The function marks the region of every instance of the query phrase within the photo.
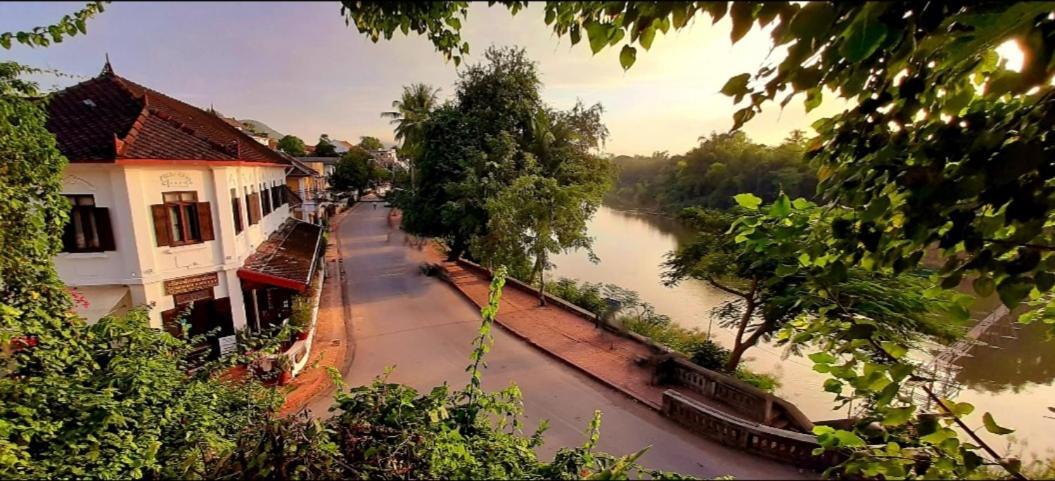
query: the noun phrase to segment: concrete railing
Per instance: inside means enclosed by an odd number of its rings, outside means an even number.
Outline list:
[[[665,382],[682,386],[709,399],[723,404],[744,418],[770,426],[777,424],[787,424],[783,428],[806,433],[812,432],[814,424],[794,405],[778,397],[730,376],[703,368],[680,356],[675,356],[659,367],[661,371],[660,380]]]
[[[816,456],[812,453],[814,449],[820,447],[813,435],[775,428],[736,417],[699,402],[674,390],[666,390],[663,394],[662,412],[667,417],[699,434],[732,447],[797,466],[814,469],[824,469],[838,464],[842,459],[840,453],[828,451]]]

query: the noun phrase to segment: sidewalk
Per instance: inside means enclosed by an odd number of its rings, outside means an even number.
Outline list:
[[[326,279],[322,288],[316,330],[307,367],[283,389],[285,390],[285,401],[279,414],[283,416],[295,413],[303,408],[315,397],[328,390],[332,386],[328,371],[328,367],[341,371],[350,353],[349,342],[345,322],[345,304],[343,300],[342,289],[344,278],[341,268],[338,232],[337,228],[346,213],[336,214],[331,224],[325,256]]]
[[[551,305],[539,306],[537,294],[508,282],[503,291],[497,318],[498,324],[536,347],[592,377],[657,410],[661,409],[664,387],[651,385],[651,371],[634,363],[636,359],[649,357],[650,352],[645,345],[598,328],[595,324],[564,309]],[[437,249],[430,249],[430,261],[441,264],[446,270],[454,287],[475,304],[482,307],[488,300],[489,279],[484,276],[445,259]]]

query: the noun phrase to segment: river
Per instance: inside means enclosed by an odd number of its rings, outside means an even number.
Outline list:
[[[642,299],[683,326],[711,330],[714,338],[728,347],[732,345],[733,331],[710,323],[710,311],[730,297],[700,281],[686,281],[674,287],[665,287],[661,280],[663,255],[692,238],[692,232],[677,220],[655,215],[630,213],[603,206],[590,222],[589,228],[600,263],[591,263],[584,252],[575,251],[557,256],[551,275],[591,282],[612,283],[638,292]],[[968,419],[970,425],[981,426],[981,414],[989,410],[1000,424],[1017,430],[997,446],[1003,449],[1008,439],[1014,441],[1010,449],[1026,458],[1055,456],[1055,407],[1055,374],[1055,341],[1045,342],[1042,326],[1013,326],[1006,322],[995,327],[982,339],[987,344],[970,349],[970,356],[958,361],[959,372],[954,375],[960,393],[957,400],[971,402],[977,409]],[[832,410],[832,396],[822,390],[823,375],[813,371],[810,360],[794,355],[784,356],[782,348],[765,343],[747,351],[747,363],[753,370],[775,375],[781,383],[778,394],[793,402],[813,420],[844,418],[848,412]]]

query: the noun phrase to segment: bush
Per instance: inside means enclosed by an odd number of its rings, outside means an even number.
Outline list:
[[[689,351],[692,362],[705,368],[713,370],[722,370],[728,360],[730,354],[729,350],[710,340],[707,339],[691,347]]]

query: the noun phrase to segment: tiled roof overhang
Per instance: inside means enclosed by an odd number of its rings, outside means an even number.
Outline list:
[[[247,258],[243,267],[239,269],[238,274],[241,279],[304,292],[310,284],[314,276],[322,246],[322,226],[289,218]]]

